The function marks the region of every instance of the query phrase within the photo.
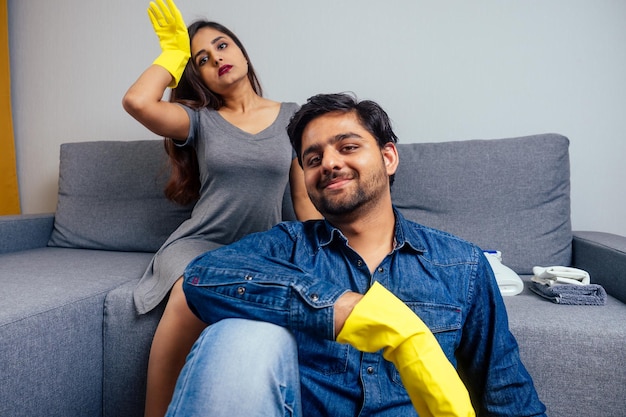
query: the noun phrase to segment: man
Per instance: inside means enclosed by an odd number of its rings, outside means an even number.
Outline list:
[[[478,247],[448,234],[407,221],[392,205],[390,188],[399,160],[393,132],[386,114],[374,101],[357,101],[347,94],[313,96],[295,115],[287,130],[303,169],[308,195],[326,220],[280,224],[267,232],[249,236],[234,244],[203,255],[191,263],[185,273],[184,291],[191,308],[201,319],[211,324],[196,344],[181,375],[168,415],[212,415],[393,416],[466,415],[477,415],[502,416],[544,416],[545,408],[538,398],[531,379],[520,360],[516,341],[509,331],[505,309],[490,266]]]

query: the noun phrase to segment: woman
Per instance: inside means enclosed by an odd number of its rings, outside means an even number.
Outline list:
[[[263,98],[260,86],[243,45],[231,31],[214,22],[199,21],[187,27],[172,0],[151,2],[148,12],[161,44],[162,53],[128,90],[123,100],[125,110],[155,134],[166,137],[166,149],[172,163],[172,175],[166,189],[168,197],[182,204],[195,203],[191,217],[172,234],[156,254],[134,293],[136,308],[141,315],[155,307],[170,293],[164,313],[155,333],[149,360],[145,416],[165,415],[179,372],[191,347],[205,326],[189,309],[185,300],[180,279],[188,263],[199,254],[237,240],[247,234],[268,229],[281,219],[282,195],[289,179],[296,216],[302,220],[321,216],[312,206],[305,192],[301,169],[296,160],[286,133],[286,126],[298,106],[293,103],[279,103]],[[174,87],[169,102],[161,100],[167,87]]]

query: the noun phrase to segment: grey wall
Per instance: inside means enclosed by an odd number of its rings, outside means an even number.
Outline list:
[[[442,1],[412,0],[384,1],[362,0],[230,0],[224,3],[205,0],[177,0],[187,24],[199,16],[214,19],[233,29],[246,45],[269,98],[300,102],[319,92],[354,91],[359,97],[374,99],[386,108],[403,143],[505,137],[555,131],[571,139],[573,227],[626,234],[626,194],[622,181],[626,172],[622,162],[626,149],[626,2],[619,0]],[[59,145],[64,142],[91,140],[126,140],[155,138],[121,109],[120,100],[127,88],[159,53],[159,46],[146,14],[147,0],[55,0],[8,0],[14,121],[22,208],[25,213],[53,212],[56,204]]]

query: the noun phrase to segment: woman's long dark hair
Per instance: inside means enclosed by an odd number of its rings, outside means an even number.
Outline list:
[[[165,188],[165,194],[167,198],[182,205],[187,205],[194,202],[199,198],[200,184],[198,159],[195,150],[192,146],[177,147],[171,138],[166,138],[164,143],[166,152],[169,157],[171,168],[171,174]],[[190,59],[176,88],[171,89],[170,102],[180,103],[196,109],[208,107],[218,111],[225,103],[223,97],[213,92],[203,83],[198,69],[194,61]],[[256,94],[262,97],[262,89],[246,50],[241,42],[233,32],[219,23],[203,20],[192,23],[188,28],[190,42],[199,30],[207,27],[212,28],[230,37],[241,50],[248,63],[248,78]]]

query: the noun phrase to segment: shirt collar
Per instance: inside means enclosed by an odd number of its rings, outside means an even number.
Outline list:
[[[417,252],[425,252],[426,250],[422,238],[415,228],[411,226],[409,222],[394,205],[395,223],[395,244],[394,251],[404,249],[411,250]],[[347,239],[342,232],[327,221],[325,220],[322,222],[323,226],[318,229],[317,237],[318,247],[323,247],[328,245],[332,242],[337,240],[347,245]]]
[[[393,207],[396,220],[396,228],[395,233],[396,245],[394,250],[407,249],[416,252],[426,252],[426,247],[422,238],[422,237],[418,231],[419,229],[414,227],[412,223],[404,217],[400,211],[395,206]]]

